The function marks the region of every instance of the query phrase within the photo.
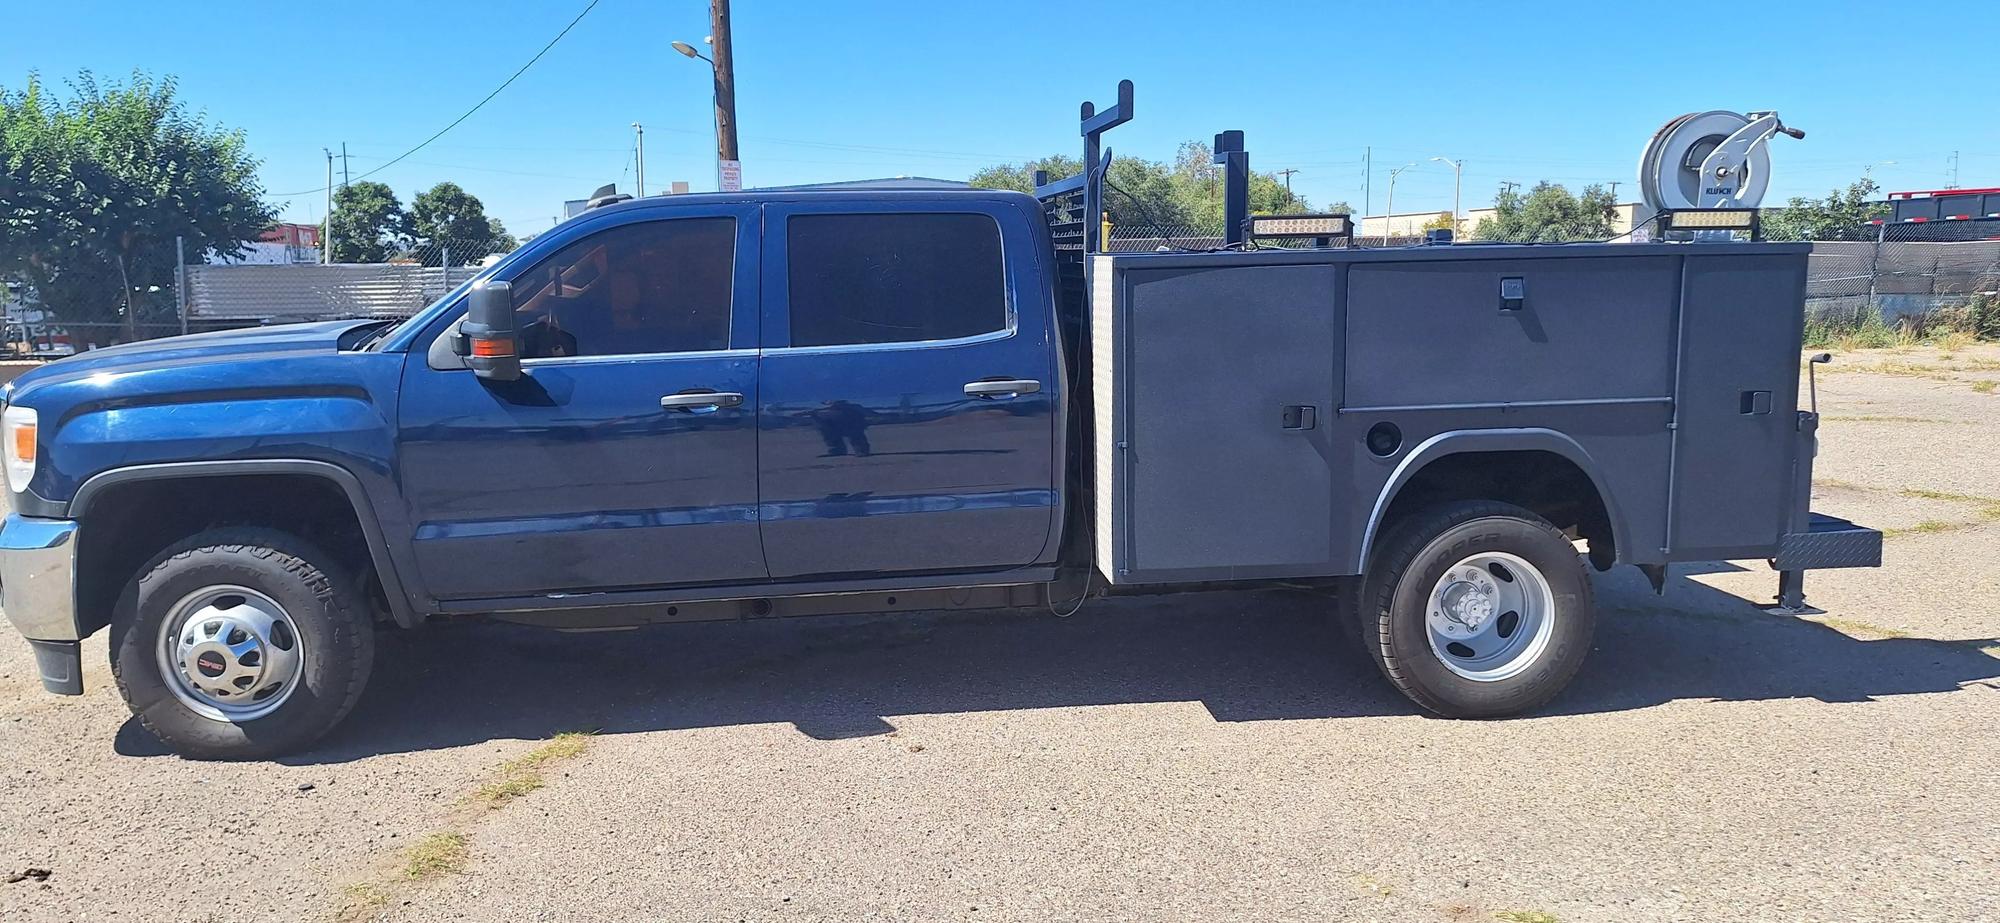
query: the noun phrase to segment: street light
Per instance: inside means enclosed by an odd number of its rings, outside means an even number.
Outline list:
[[[1387,202],[1385,206],[1385,210],[1383,242],[1387,244],[1391,235],[1393,220],[1393,196],[1396,180],[1400,173],[1416,166],[1416,163],[1412,162],[1391,170]]]
[[[713,77],[715,69],[714,61],[689,43],[677,40],[670,43],[670,48],[691,59],[698,59],[710,64]],[[721,138],[721,120],[715,120],[713,137],[718,159],[716,165],[716,180],[717,190],[721,192],[721,172],[720,153],[722,145]],[[712,91],[711,103],[714,108],[716,101],[716,97]],[[713,36],[704,38],[705,43],[713,43]]]
[[[715,137],[717,188],[720,192],[740,189],[741,170],[738,152],[729,0],[710,0],[711,34],[704,39],[713,57],[703,54],[692,44],[674,40],[669,44],[675,51],[687,57],[710,63],[713,86],[712,102],[715,115]]]
[[[1441,156],[1435,156],[1429,159],[1434,162],[1442,162],[1451,166],[1454,171],[1454,189],[1453,232],[1455,236],[1460,230],[1460,195],[1463,159],[1455,161]]]

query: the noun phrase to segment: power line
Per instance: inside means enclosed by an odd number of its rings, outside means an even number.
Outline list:
[[[361,175],[359,179],[364,179],[394,165],[412,154],[416,153],[454,128],[482,108],[536,63],[577,25],[583,18],[596,7],[601,0],[589,0],[586,6],[553,38],[515,72],[471,108],[422,142],[378,167]],[[273,194],[277,198],[323,192],[324,188]]]

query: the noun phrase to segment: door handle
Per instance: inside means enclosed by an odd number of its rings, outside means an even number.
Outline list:
[[[713,413],[723,408],[740,406],[745,398],[741,393],[709,391],[687,391],[660,397],[660,406],[667,410],[675,410],[693,413]]]
[[[963,388],[965,395],[992,400],[1004,400],[1013,398],[1023,394],[1040,392],[1041,384],[1038,380],[1015,379],[1017,380],[983,380],[966,383]]]

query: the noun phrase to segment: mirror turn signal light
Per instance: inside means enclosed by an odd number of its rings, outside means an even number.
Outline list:
[[[470,337],[470,355],[481,358],[504,358],[516,355],[516,345],[512,336],[491,338],[481,337]]]

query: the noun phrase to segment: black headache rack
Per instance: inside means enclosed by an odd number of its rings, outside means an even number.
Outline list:
[[[1083,256],[1111,250],[1103,197],[1113,153],[1102,145],[1103,135],[1133,117],[1133,83],[1123,79],[1118,86],[1116,103],[1101,112],[1088,100],[1080,105],[1080,132],[1084,140],[1083,173],[1052,180],[1046,171],[1036,171],[1033,180],[1058,255],[1067,266],[1076,266],[1075,278],[1080,281]],[[1219,245],[1206,249],[1231,250],[1254,246],[1257,239],[1282,240],[1299,247],[1323,248],[1352,245],[1354,235],[1350,215],[1333,213],[1272,216],[1262,220],[1283,219],[1287,227],[1261,230],[1249,212],[1249,159],[1242,130],[1227,130],[1213,136],[1213,164],[1223,167],[1224,219]]]

